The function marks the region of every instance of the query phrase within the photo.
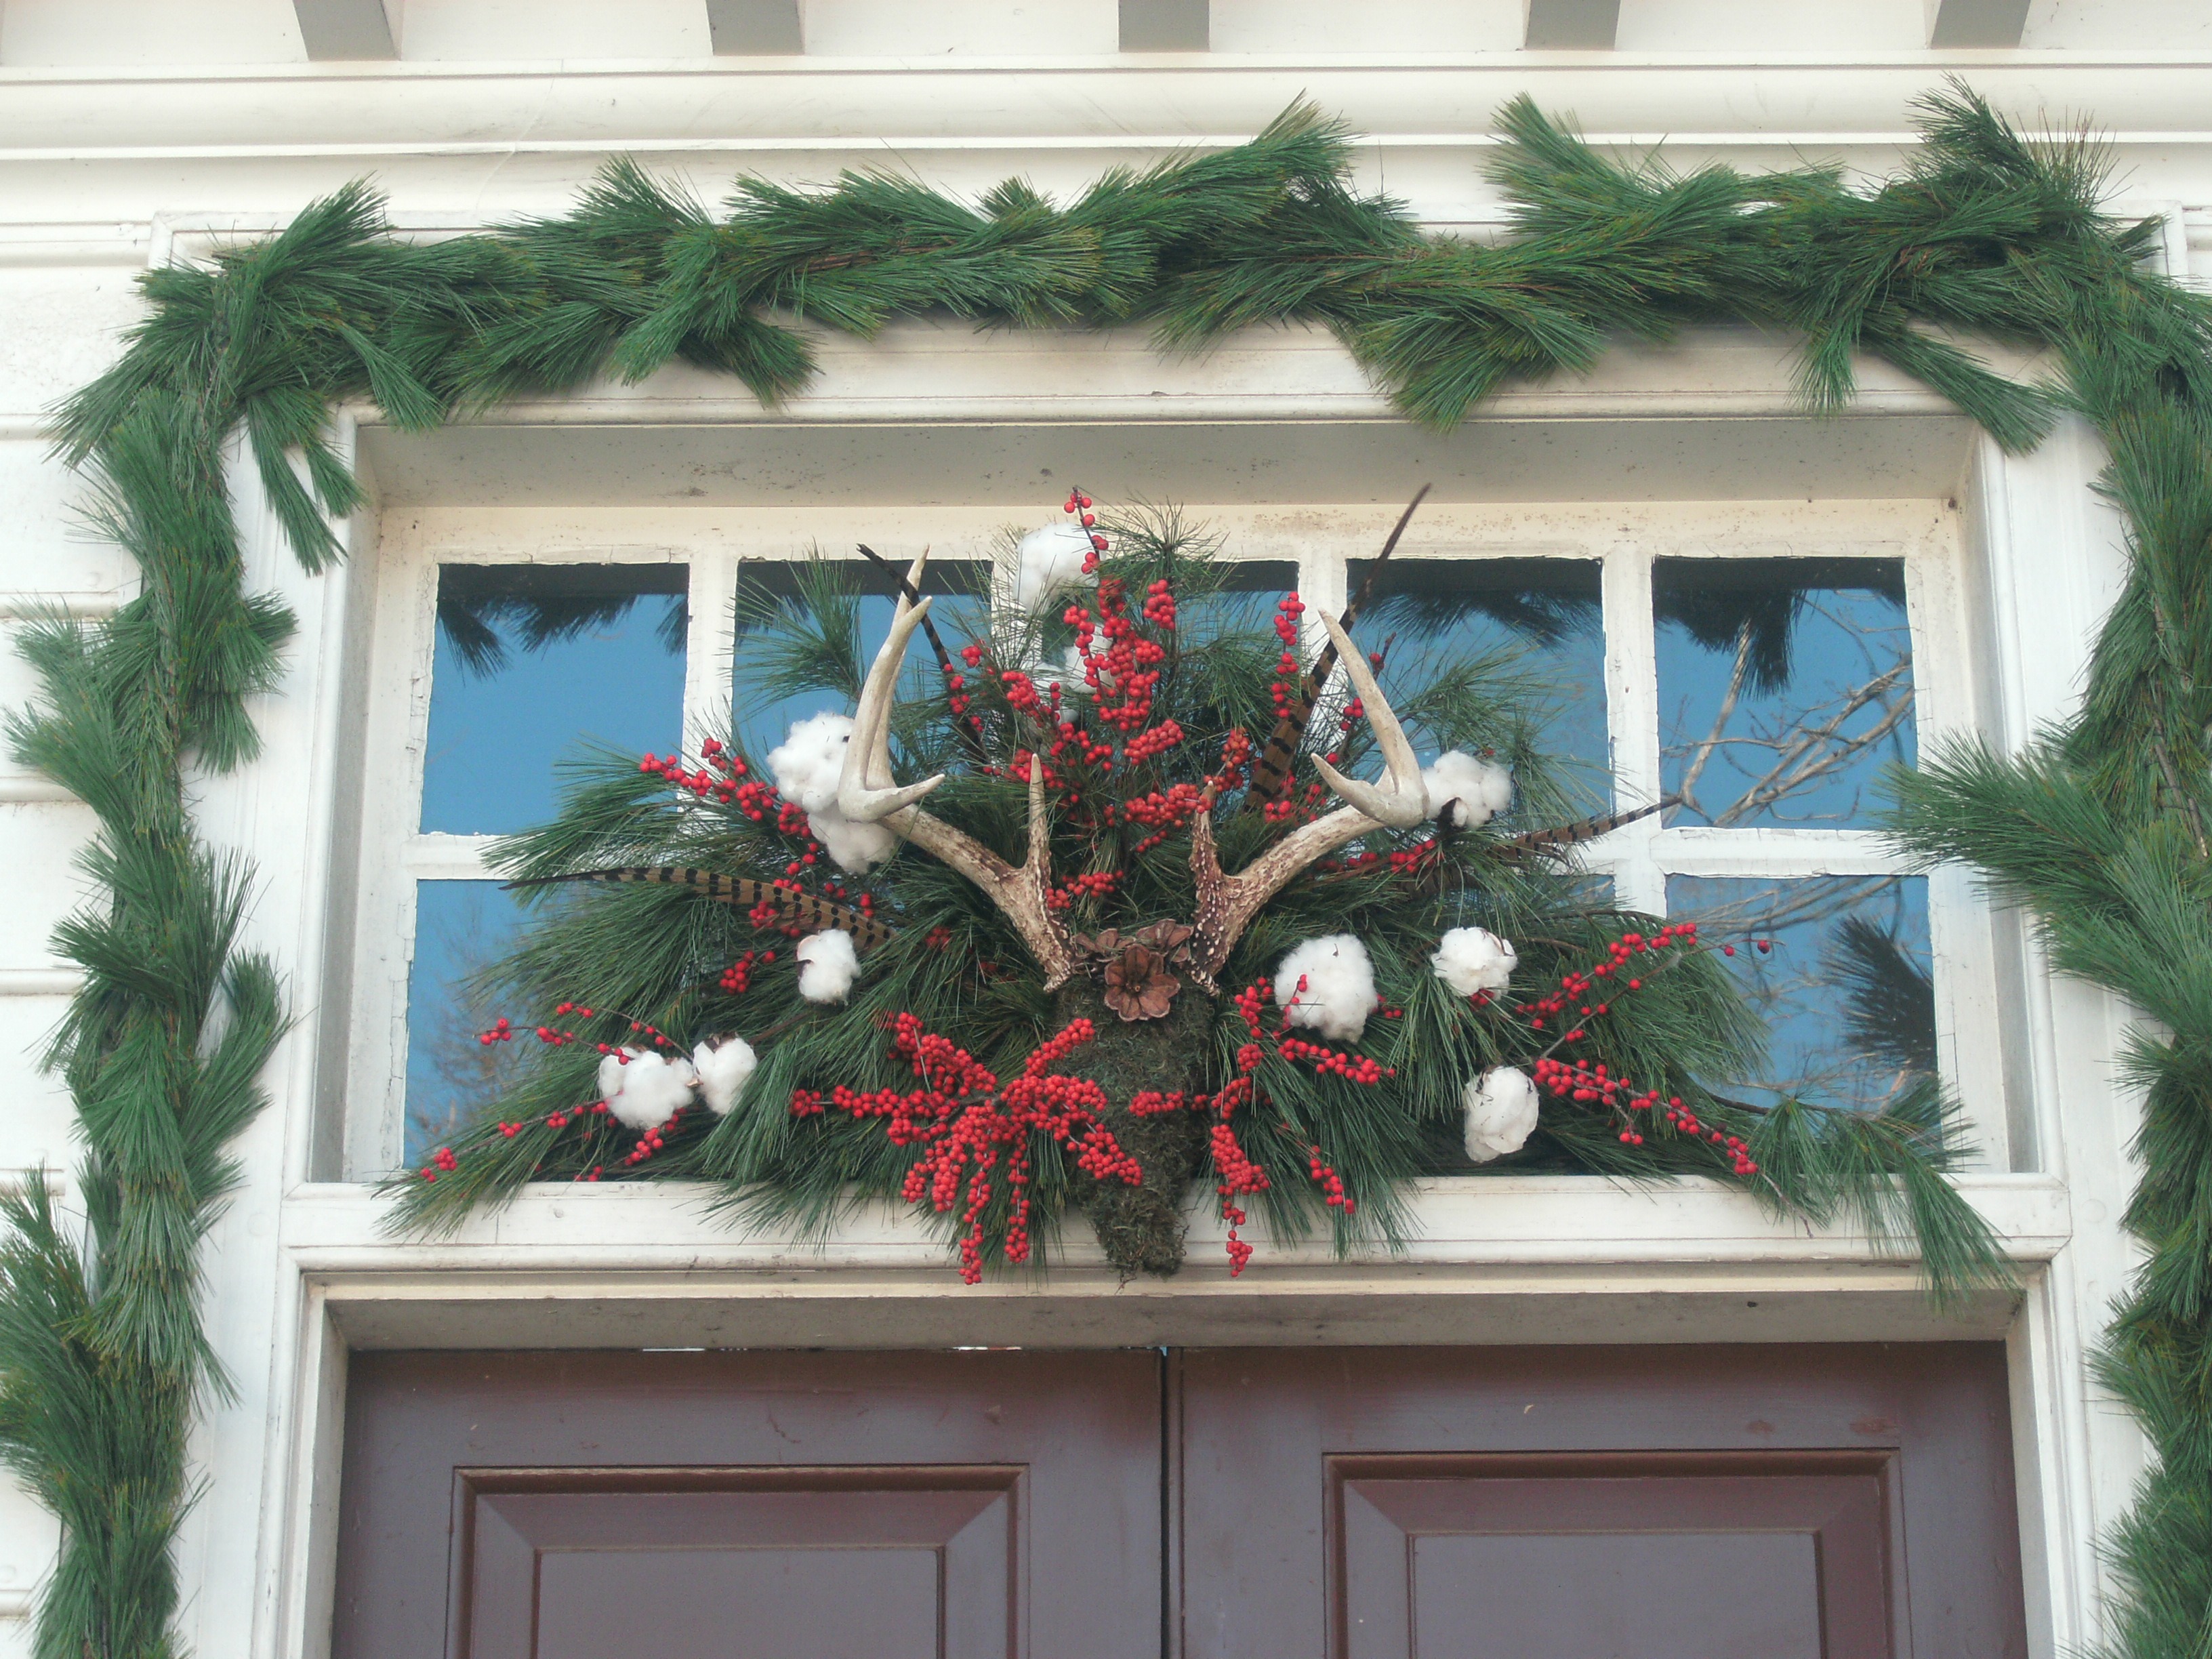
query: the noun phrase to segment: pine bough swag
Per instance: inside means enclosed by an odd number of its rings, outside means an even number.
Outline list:
[[[1913,1223],[1946,1289],[1996,1267],[1986,1234],[1945,1182],[1933,1087],[1875,1120],[1716,1099],[1698,1079],[1744,1072],[1758,1034],[1694,928],[1597,908],[1555,863],[1617,817],[1506,837],[1492,821],[1511,801],[1557,817],[1566,795],[1530,742],[1540,698],[1510,653],[1468,658],[1401,635],[1401,673],[1322,619],[1347,684],[1310,734],[1322,682],[1302,664],[1302,601],[1284,595],[1268,623],[1222,590],[1228,567],[1170,511],[1136,518],[1109,538],[1079,491],[1064,523],[1023,540],[1014,604],[984,605],[985,626],[899,681],[907,649],[936,601],[899,599],[890,632],[864,675],[852,656],[855,604],[827,564],[807,572],[792,610],[758,616],[738,647],[755,696],[860,685],[855,714],[802,720],[763,764],[718,738],[700,758],[617,757],[583,774],[556,823],[501,843],[493,860],[550,906],[495,985],[540,1012],[538,1060],[465,1138],[401,1183],[409,1221],[445,1224],[534,1178],[707,1177],[750,1216],[817,1229],[857,1194],[896,1196],[953,1224],[970,1281],[994,1255],[1021,1263],[1069,1204],[1082,1210],[1121,1272],[1172,1273],[1182,1265],[1186,1194],[1203,1173],[1228,1223],[1232,1272],[1251,1255],[1237,1231],[1255,1201],[1288,1234],[1325,1216],[1343,1244],[1364,1232],[1398,1236],[1400,1185],[1461,1148],[1480,1162],[1521,1151],[1540,1121],[1550,1163],[1613,1173],[1711,1172],[1746,1182],[1771,1203],[1825,1215],[1841,1190],[1866,1206],[1909,1164]],[[1255,759],[1255,725],[1295,769],[1269,772]],[[692,1089],[737,1077],[702,1112]],[[505,1024],[481,1034],[487,1046],[531,1034]],[[1372,784],[1352,774],[1373,754],[1384,769]]]
[[[2129,1219],[2149,1255],[2109,1346],[2106,1376],[2153,1435],[2158,1462],[2114,1548],[2123,1582],[2112,1652],[2200,1659],[2212,1634],[2212,1095],[2207,778],[2212,642],[2204,574],[2212,525],[2212,331],[2203,300],[2148,271],[2156,231],[2100,216],[2101,161],[2086,144],[2032,149],[1966,94],[1931,100],[1906,174],[1860,195],[1833,173],[1624,169],[1515,103],[1496,173],[1516,207],[1517,234],[1495,246],[1421,237],[1401,209],[1348,191],[1345,135],[1303,109],[1242,148],[1107,179],[1064,209],[1013,183],[969,208],[906,182],[853,178],[812,196],[749,182],[719,221],[628,167],[615,168],[569,217],[421,247],[388,240],[365,189],[342,191],[268,241],[144,280],[150,311],[123,361],[64,409],[63,451],[100,473],[143,586],[111,622],[31,631],[44,699],[11,725],[16,750],[90,803],[101,822],[91,866],[105,896],[60,940],[88,979],[52,1055],[78,1102],[87,1234],[71,1238],[38,1187],[14,1206],[0,1301],[0,1450],[65,1528],[34,1638],[41,1659],[168,1656],[188,1414],[210,1373],[194,1295],[198,1245],[230,1176],[221,1149],[258,1106],[252,1082],[281,1024],[272,974],[233,945],[244,875],[196,844],[182,805],[185,764],[220,772],[252,757],[245,698],[268,685],[289,618],[243,589],[220,458],[238,433],[302,563],[319,569],[337,550],[324,514],[351,512],[359,494],[325,435],[333,400],[370,396],[400,425],[422,428],[507,397],[685,361],[733,373],[769,401],[801,391],[812,368],[803,324],[869,333],[896,316],[935,313],[1022,325],[1149,322],[1175,348],[1249,325],[1300,319],[1330,327],[1411,417],[1449,425],[1503,383],[1593,362],[1616,332],[1659,338],[1683,319],[1747,320],[1797,331],[1806,343],[1800,386],[1814,408],[1848,401],[1854,353],[1881,356],[1954,398],[2010,449],[2032,446],[2058,407],[2079,410],[2112,446],[2111,489],[2130,519],[2131,578],[2100,643],[2083,713],[2067,730],[2011,761],[1958,748],[1904,781],[1896,831],[1929,857],[1972,860],[2041,917],[2057,965],[2118,991],[2161,1022],[2136,1038],[2147,1174]],[[2063,384],[2012,386],[1944,340],[1962,333],[2053,348]],[[1829,1159],[1802,1189],[1866,1193]],[[1020,796],[982,781],[998,802],[1010,848]],[[1784,1146],[1759,1160],[1779,1184],[1795,1182]]]

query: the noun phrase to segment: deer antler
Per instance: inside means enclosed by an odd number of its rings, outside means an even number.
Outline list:
[[[854,716],[854,727],[840,776],[837,805],[847,820],[882,823],[902,839],[919,846],[976,885],[1008,917],[1044,974],[1047,990],[1056,989],[1074,975],[1074,956],[1065,931],[1051,915],[1047,901],[1050,883],[1049,829],[1041,759],[1032,757],[1030,770],[1028,853],[1018,869],[969,836],[926,813],[915,805],[944,782],[944,774],[904,787],[895,787],[890,765],[889,742],[893,694],[908,641],[931,607],[930,599],[912,602],[902,593],[889,635],[869,670]],[[904,591],[918,592],[927,554],[914,561]]]
[[[1209,815],[1202,811],[1193,818],[1192,868],[1196,880],[1198,910],[1192,958],[1209,984],[1254,918],[1302,870],[1346,843],[1380,828],[1409,828],[1427,817],[1427,801],[1417,756],[1378,687],[1364,655],[1356,649],[1340,625],[1325,616],[1322,619],[1370,723],[1387,767],[1383,780],[1370,784],[1346,778],[1327,762],[1316,758],[1316,767],[1346,805],[1294,831],[1233,876],[1221,872]]]

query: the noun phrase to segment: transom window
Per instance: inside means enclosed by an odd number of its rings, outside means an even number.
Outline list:
[[[1668,804],[1585,847],[1585,864],[1625,906],[1699,921],[1770,1022],[1770,1053],[1757,1074],[1709,1081],[1753,1102],[1792,1093],[1835,1106],[1873,1110],[1934,1072],[1959,1088],[1986,1157],[2003,1162],[1986,919],[1962,882],[1911,873],[1873,828],[1884,767],[1914,763],[1923,728],[1966,718],[1950,519],[1926,504],[1873,504],[1799,537],[1775,536],[1747,509],[1717,534],[1693,507],[1637,507],[1532,550],[1443,512],[1370,580],[1372,542],[1327,526],[1297,546],[1212,513],[1254,596],[1297,587],[1317,606],[1369,590],[1358,634],[1403,684],[1419,684],[1425,645],[1479,651],[1493,671],[1539,694],[1538,744],[1563,761],[1572,808],[1595,813]],[[512,1049],[475,1038],[500,1012],[475,979],[514,941],[523,912],[483,863],[490,839],[551,816],[565,766],[593,752],[668,754],[726,729],[757,759],[801,716],[846,708],[890,621],[897,572],[856,557],[823,562],[769,538],[676,556],[518,557],[424,544],[383,571],[380,728],[404,739],[370,769],[360,907],[347,1163],[356,1179],[414,1160],[497,1088]],[[795,673],[763,625],[810,583],[826,580],[845,595],[831,615],[849,645],[853,684]],[[928,585],[947,638],[979,633],[993,569],[981,549],[931,567]]]

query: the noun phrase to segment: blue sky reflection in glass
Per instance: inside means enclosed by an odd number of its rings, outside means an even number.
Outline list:
[[[1856,828],[1869,825],[1883,766],[1916,763],[1913,666],[1901,560],[1775,558],[1656,560],[1653,586],[1664,791],[1684,797],[1670,822],[1729,827]]]
[[[408,978],[404,1158],[415,1168],[516,1078],[524,1047],[536,1048],[536,1038],[526,1030],[509,1042],[481,1043],[478,1038],[503,1012],[471,987],[470,977],[506,956],[516,941],[524,913],[516,896],[491,880],[425,880],[417,883],[415,949]]]
[[[1555,558],[1411,559],[1398,555],[1383,566],[1357,634],[1370,650],[1382,650],[1395,631],[1401,636],[1389,654],[1402,684],[1424,684],[1419,664],[1401,652],[1427,657],[1478,657],[1507,669],[1537,703],[1536,744],[1559,769],[1563,781],[1595,809],[1611,799],[1611,767],[1606,691],[1601,567],[1598,561]],[[1358,595],[1373,562],[1361,558],[1350,562],[1346,592]]]
[[[1756,1078],[1706,1079],[1710,1087],[1763,1104],[1788,1094],[1817,1104],[1871,1111],[1937,1068],[1937,1025],[1925,878],[1881,876],[1768,879],[1674,876],[1667,883],[1668,918],[1698,921],[1701,943],[1735,950],[1724,961],[1769,1027],[1768,1065]]]
[[[421,823],[424,832],[495,834],[517,831],[553,817],[561,786],[556,763],[579,757],[592,741],[631,755],[672,752],[682,738],[689,569],[664,564],[441,566]]]

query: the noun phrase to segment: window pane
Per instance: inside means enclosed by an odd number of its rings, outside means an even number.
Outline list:
[[[464,834],[507,833],[550,818],[558,791],[553,764],[592,738],[632,753],[672,751],[681,742],[689,569],[682,565],[441,566],[422,818],[424,831]]]
[[[1601,566],[1595,560],[1517,558],[1443,561],[1393,558],[1380,572],[1362,636],[1376,641],[1394,630],[1402,630],[1401,648],[1419,640],[1452,655],[1503,653],[1524,661],[1530,689],[1548,704],[1541,726],[1543,750],[1555,761],[1579,763],[1580,781],[1601,797],[1610,799],[1610,753],[1606,701]],[[1357,595],[1373,562],[1362,559],[1349,563],[1347,591]]]
[[[895,570],[860,561],[816,563],[746,560],[739,569],[732,683],[732,730],[741,750],[758,757],[781,743],[795,721],[823,712],[849,713],[856,703],[860,680],[889,633],[904,563]],[[921,592],[935,600],[929,614],[949,650],[957,654],[967,640],[986,634],[989,567],[973,562],[933,562],[925,572]],[[937,673],[927,637],[917,630],[905,659]],[[850,627],[840,606],[803,605],[801,597],[833,593],[850,600]]]
[[[417,882],[415,949],[408,981],[404,1158],[409,1167],[419,1165],[431,1150],[450,1139],[457,1124],[483,1108],[508,1082],[520,1044],[478,1042],[477,1034],[489,1029],[501,1012],[471,991],[467,980],[505,955],[517,939],[522,913],[515,896],[488,879]]]
[[[1879,775],[1887,762],[1915,763],[1912,665],[1901,560],[1659,559],[1653,568],[1663,788],[1684,798],[1671,821],[1689,823],[1842,828],[1867,823]]]
[[[1768,1067],[1762,1078],[1710,1079],[1715,1086],[1762,1103],[1788,1094],[1820,1104],[1871,1111],[1936,1068],[1936,1019],[1924,878],[1915,877],[1820,878],[1776,881],[1676,876],[1668,881],[1668,916],[1698,921],[1701,939],[1735,950],[1725,960],[1770,1027]]]

